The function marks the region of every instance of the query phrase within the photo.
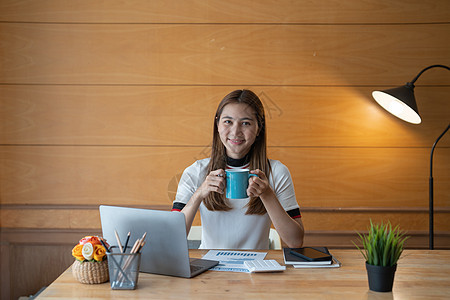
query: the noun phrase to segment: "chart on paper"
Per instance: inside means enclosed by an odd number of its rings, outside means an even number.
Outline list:
[[[207,259],[219,261],[219,264],[209,270],[221,271],[242,272],[249,273],[249,271],[244,264],[245,261],[259,260],[263,260],[267,253],[265,252],[259,252],[237,251],[211,250],[202,258]]]

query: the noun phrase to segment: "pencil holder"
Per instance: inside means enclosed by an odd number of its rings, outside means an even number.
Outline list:
[[[98,284],[106,282],[109,278],[108,265],[107,259],[100,262],[81,262],[76,259],[72,266],[72,273],[75,278],[80,282],[86,284]]]
[[[140,260],[141,254],[139,253],[129,254],[131,253],[107,253],[107,258],[109,265],[109,270],[111,289],[136,289],[139,273]]]

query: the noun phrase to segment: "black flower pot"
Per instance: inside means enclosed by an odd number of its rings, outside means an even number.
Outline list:
[[[368,276],[369,289],[373,291],[380,292],[391,292],[393,285],[395,273],[398,264],[391,266],[377,266],[371,265],[366,262],[366,268]]]

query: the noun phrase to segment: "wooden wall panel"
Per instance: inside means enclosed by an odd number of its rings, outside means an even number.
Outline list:
[[[76,86],[5,85],[0,87],[0,111],[1,127],[0,144],[91,145],[136,145],[181,146],[192,145],[204,147],[210,144],[212,132],[212,117],[220,100],[230,91],[241,87],[217,86]],[[419,108],[424,124],[405,126],[382,110],[370,96],[375,87],[290,87],[250,86],[263,100],[266,111],[270,146],[371,147],[430,147],[436,138],[448,123],[450,108],[447,97],[450,93],[450,87],[437,87],[417,86],[416,93]],[[444,138],[438,146],[450,146],[450,139]],[[448,77],[450,83],[450,71]]]
[[[303,221],[306,229],[313,231],[335,231],[339,232],[350,231],[366,232],[371,219],[374,222],[383,222],[390,220],[394,226],[398,225],[402,228],[407,228],[411,235],[416,231],[428,231],[428,213],[426,210],[421,212],[407,212],[398,210],[400,212],[392,211],[371,211],[351,212],[347,211],[319,212],[309,212],[304,214]],[[438,232],[444,232],[448,234],[448,228],[450,227],[449,212],[442,213],[436,212],[434,229]]]
[[[188,148],[184,147],[76,147],[52,147],[48,146],[36,147],[2,147],[2,162],[5,167],[1,170],[3,184],[2,189],[2,203],[29,204],[76,204],[80,205],[89,204],[127,204],[132,205],[165,204],[171,203],[168,197],[168,186],[175,177],[183,171],[184,167],[194,162],[194,157],[203,149],[199,147]]]
[[[1,55],[3,59],[0,82],[20,84],[117,84],[228,85],[379,85],[402,84],[421,70],[417,69],[439,62],[450,66],[450,42],[444,43],[450,31],[450,24],[349,26],[309,25],[209,25],[121,24],[50,24],[0,23]],[[435,76],[424,76],[420,84],[448,84],[448,74],[436,69]]]
[[[202,147],[123,147],[29,146],[7,146],[0,148],[2,168],[0,174],[2,183],[1,196],[3,204],[67,204],[90,205],[94,204],[129,205],[163,205],[172,203],[176,189],[176,180],[187,166],[194,162],[197,156],[201,155]],[[363,205],[369,207],[409,206],[414,207],[426,205],[428,182],[428,149],[418,148],[277,148],[269,148],[269,156],[280,160],[289,167],[293,178],[299,203],[305,207],[353,207]],[[436,154],[435,176],[436,196],[436,206],[450,206],[450,192],[446,185],[450,180],[450,148],[441,148]]]
[[[120,86],[10,86],[0,86],[0,116],[3,120],[1,143],[8,144],[48,144],[89,145],[157,145],[161,146],[172,145],[191,145],[204,146],[209,143],[212,132],[212,121],[218,100],[228,92],[229,88]]]
[[[34,294],[44,287],[49,285],[52,282],[66,269],[74,262],[71,256],[72,245],[48,245],[42,243],[37,245],[15,245],[11,246],[11,279],[13,282],[14,289],[11,290],[11,299],[17,299],[21,296],[28,296]],[[31,265],[36,267],[32,269],[28,268]]]
[[[332,210],[319,208],[304,208],[302,212],[302,219],[307,232],[324,231],[365,231],[370,221],[378,222],[391,220],[394,225],[399,225],[403,228],[408,228],[408,231],[428,231],[428,209],[424,208],[406,210],[399,206],[389,208],[367,208],[358,210],[342,208],[336,208]],[[101,226],[98,206],[93,205],[82,209],[65,205],[53,206],[49,205],[40,207],[30,206],[13,206],[1,209],[1,219],[0,223],[3,228],[19,229],[30,229],[43,228],[57,230],[65,229],[78,230],[83,230],[88,233],[98,231]],[[450,234],[448,230],[450,226],[450,210],[437,207],[435,211],[435,232]],[[170,210],[171,206],[167,205],[137,206],[144,208],[166,210]],[[202,225],[198,213],[193,225]]]
[[[68,208],[59,208],[56,206],[53,208],[43,208],[31,206],[26,207],[20,206],[13,206],[13,208],[5,208],[5,206],[0,212],[0,223],[2,228],[26,228],[31,229],[36,228],[59,229],[82,229],[88,231],[92,229],[96,229],[101,228],[101,225],[98,207],[93,207],[89,209],[81,209],[76,206],[72,207],[66,206]]]
[[[215,0],[166,0],[163,5],[158,1],[134,0],[121,1],[117,0],[102,1],[80,0],[74,2],[70,0],[46,0],[34,1],[0,0],[0,20],[12,22],[62,22],[85,23],[325,23],[333,24],[364,23],[426,23],[449,22],[450,3],[446,0],[436,0],[420,1],[398,0],[394,1],[386,0],[371,1],[351,0],[343,1],[335,0],[302,1],[280,0],[263,0],[253,1],[231,0],[227,1]]]
[[[73,247],[73,241],[77,241],[86,234],[93,235],[101,235],[101,229],[28,229],[13,229],[5,228],[3,231],[3,240],[9,241],[9,248],[12,245],[18,245],[25,247],[32,245],[42,245],[42,241],[46,241],[46,245],[69,245]],[[324,246],[323,240],[331,242],[326,244],[332,248],[354,248],[352,241],[356,240],[358,236],[354,230],[347,231],[327,230],[308,230],[306,233],[307,246]],[[407,243],[407,248],[427,248],[428,242],[426,231],[407,231],[411,238]],[[439,232],[435,232],[436,248],[443,249],[448,249],[448,244],[445,239],[448,239],[448,232]],[[367,230],[367,226],[364,228]]]

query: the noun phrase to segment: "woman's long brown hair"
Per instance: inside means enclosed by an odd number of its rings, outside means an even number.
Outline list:
[[[258,134],[248,154],[249,158],[249,166],[250,170],[260,169],[269,177],[271,171],[267,156],[265,116],[263,104],[256,94],[249,90],[235,90],[224,97],[217,109],[214,119],[214,126],[211,157],[207,174],[214,170],[221,169],[226,169],[226,151],[225,147],[221,141],[218,130],[218,123],[223,110],[226,105],[236,103],[241,103],[246,104],[255,111],[255,115],[258,125]],[[218,211],[227,211],[231,209],[224,195],[212,191],[203,201],[207,209]],[[266,209],[259,197],[252,197],[247,205],[247,209],[246,214],[258,214],[262,215],[266,213]]]

